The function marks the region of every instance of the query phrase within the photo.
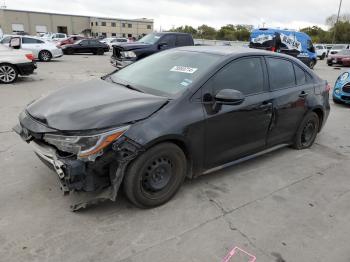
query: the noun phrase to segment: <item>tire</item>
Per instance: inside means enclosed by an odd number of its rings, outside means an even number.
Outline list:
[[[332,63],[328,63],[327,62],[328,66],[333,66],[333,64]]]
[[[48,62],[52,59],[52,55],[49,51],[45,50],[41,50],[43,51],[40,51],[38,57],[40,61],[44,62]]]
[[[318,115],[314,112],[310,112],[305,116],[300,125],[296,133],[293,145],[294,148],[300,150],[309,148],[313,145],[318,133],[320,125],[320,120]]]
[[[100,55],[104,55],[104,50],[103,49],[99,49],[93,54]]]
[[[343,103],[339,100],[333,97],[333,102],[336,104],[341,104]]]
[[[320,60],[324,60],[326,56],[326,54],[324,52],[320,58]]]
[[[67,55],[73,55],[74,54],[74,50],[71,48],[67,49],[66,49],[64,53]]]
[[[12,83],[16,81],[18,77],[18,72],[16,67],[10,64],[0,64],[0,83],[8,84]]]
[[[174,196],[181,186],[186,176],[187,164],[186,158],[183,152],[179,147],[172,143],[162,143],[151,148],[139,156],[131,163],[127,169],[124,180],[123,188],[126,195],[129,200],[138,207],[143,208],[150,208],[162,205],[170,200]]]
[[[316,64],[317,63],[313,60],[312,59],[309,63],[309,68],[312,69],[313,69]]]

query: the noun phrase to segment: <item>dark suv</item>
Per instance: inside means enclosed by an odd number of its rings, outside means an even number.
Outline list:
[[[62,188],[65,192],[74,191],[97,192],[96,197],[90,203],[106,199],[116,200],[118,189],[122,186],[129,200],[139,207],[153,207],[166,203],[177,192],[185,178],[194,178],[291,144],[295,149],[305,149],[311,147],[326,121],[330,111],[329,98],[329,85],[297,59],[287,55],[251,49],[233,49],[229,47],[182,47],[155,54],[101,79],[82,82],[76,86],[58,90],[54,93],[29,104],[19,117],[19,125],[14,129],[24,140],[33,145],[36,154],[57,173]],[[73,208],[86,207],[86,202]]]
[[[113,54],[111,58],[111,64],[120,69],[136,61],[158,52],[169,49],[177,47],[189,46],[193,46],[194,42],[192,37],[190,34],[173,32],[164,32],[160,33],[153,33],[149,34],[142,38],[138,41],[134,43],[128,43],[116,46],[113,46]]]

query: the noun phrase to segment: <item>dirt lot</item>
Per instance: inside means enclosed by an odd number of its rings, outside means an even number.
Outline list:
[[[237,246],[256,256],[258,262],[269,261],[350,262],[350,170],[350,107],[332,104],[332,110],[328,123],[311,150],[299,151],[285,148],[245,163],[186,183],[170,203],[152,210],[141,210],[134,207],[121,195],[116,203],[107,203],[76,213],[69,211],[71,199],[62,195],[54,173],[44,166],[34,154],[29,146],[10,130],[16,123],[18,114],[31,100],[67,85],[99,77],[113,70],[109,62],[109,56],[74,55],[64,57],[56,61],[38,64],[37,75],[20,79],[15,85],[0,85],[0,261],[177,261],[197,261],[206,262],[221,261],[232,248]],[[332,84],[343,69],[339,70],[328,67],[323,60],[316,67],[315,71]],[[249,261],[246,257],[237,262]]]

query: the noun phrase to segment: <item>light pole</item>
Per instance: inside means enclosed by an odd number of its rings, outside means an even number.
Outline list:
[[[342,0],[340,0],[339,7],[338,11],[337,18],[336,22],[334,26],[334,32],[333,37],[332,44],[334,44],[336,35],[337,27],[338,21],[339,23],[339,18],[342,4]]]

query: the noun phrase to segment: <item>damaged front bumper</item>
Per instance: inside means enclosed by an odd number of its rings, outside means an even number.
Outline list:
[[[88,199],[81,200],[71,205],[71,209],[75,211],[106,200],[110,200],[115,201],[128,164],[132,160],[143,150],[140,145],[124,136],[114,142],[103,154],[92,161],[86,161],[79,159],[74,155],[62,156],[60,152],[54,147],[41,140],[37,134],[32,135],[30,131],[18,124],[14,129],[26,142],[32,145],[35,153],[43,163],[56,172],[61,190],[66,194],[73,192],[90,192]]]

